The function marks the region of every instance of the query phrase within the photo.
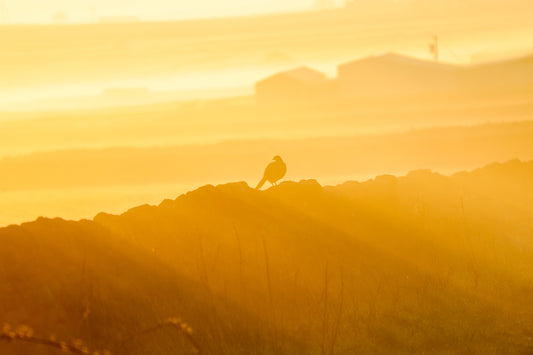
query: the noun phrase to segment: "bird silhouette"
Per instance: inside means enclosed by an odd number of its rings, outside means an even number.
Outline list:
[[[267,180],[273,185],[276,185],[277,181],[284,177],[286,173],[287,169],[286,165],[280,156],[275,156],[272,162],[268,164],[265,170],[263,177],[255,189],[261,189],[261,188]]]

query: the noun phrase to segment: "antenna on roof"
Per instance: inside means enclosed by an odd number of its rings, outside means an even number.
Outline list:
[[[9,22],[9,13],[5,0],[0,0],[0,25],[3,24],[8,24]]]
[[[437,35],[434,35],[433,38],[433,43],[432,41],[429,45],[429,49],[430,53],[434,56],[435,62],[439,62],[439,39]]]

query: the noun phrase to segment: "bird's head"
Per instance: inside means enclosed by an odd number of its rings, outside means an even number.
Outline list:
[[[273,160],[276,161],[282,161],[282,159],[279,155],[275,155],[277,156],[274,156]]]

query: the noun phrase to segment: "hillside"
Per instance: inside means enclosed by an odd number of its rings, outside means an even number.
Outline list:
[[[425,353],[530,353],[533,347],[531,294],[532,290],[531,201],[533,194],[533,162],[511,161],[449,176],[416,170],[403,177],[381,176],[363,183],[349,182],[335,187],[321,186],[314,181],[286,182],[265,191],[255,191],[243,183],[206,186],[155,206],[139,206],[119,215],[100,214],[90,221],[41,220],[1,229],[0,286],[0,322],[28,325],[44,336],[51,334],[67,340],[82,338],[91,349],[108,349],[118,353],[138,354],[195,353],[181,335],[163,330],[133,338],[126,347],[118,346],[121,340],[170,316],[179,316],[192,326],[204,353],[280,354]],[[1,354],[42,353],[43,349],[25,345],[0,343]]]

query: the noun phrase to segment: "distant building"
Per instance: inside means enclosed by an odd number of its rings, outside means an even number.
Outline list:
[[[427,61],[391,53],[368,57],[362,59],[351,61],[338,66],[338,76],[337,80],[340,98],[353,98],[378,97],[385,98],[390,96],[398,97],[416,94],[441,92],[456,89],[459,69],[455,66]]]
[[[377,100],[400,99],[416,96],[420,99],[457,92],[464,83],[464,67],[410,57],[393,53],[387,53],[382,55],[371,56],[347,62],[339,65],[337,69],[337,77],[333,79],[328,79],[325,74],[307,67],[301,67],[273,75],[256,83],[255,88],[256,102],[265,107],[300,106],[313,107],[320,107],[343,104],[354,100],[379,99]]]
[[[325,74],[316,70],[304,66],[270,76],[256,83],[255,88],[256,99],[259,104],[276,106],[285,105],[296,105],[324,100],[332,92],[329,90],[332,83]]]

